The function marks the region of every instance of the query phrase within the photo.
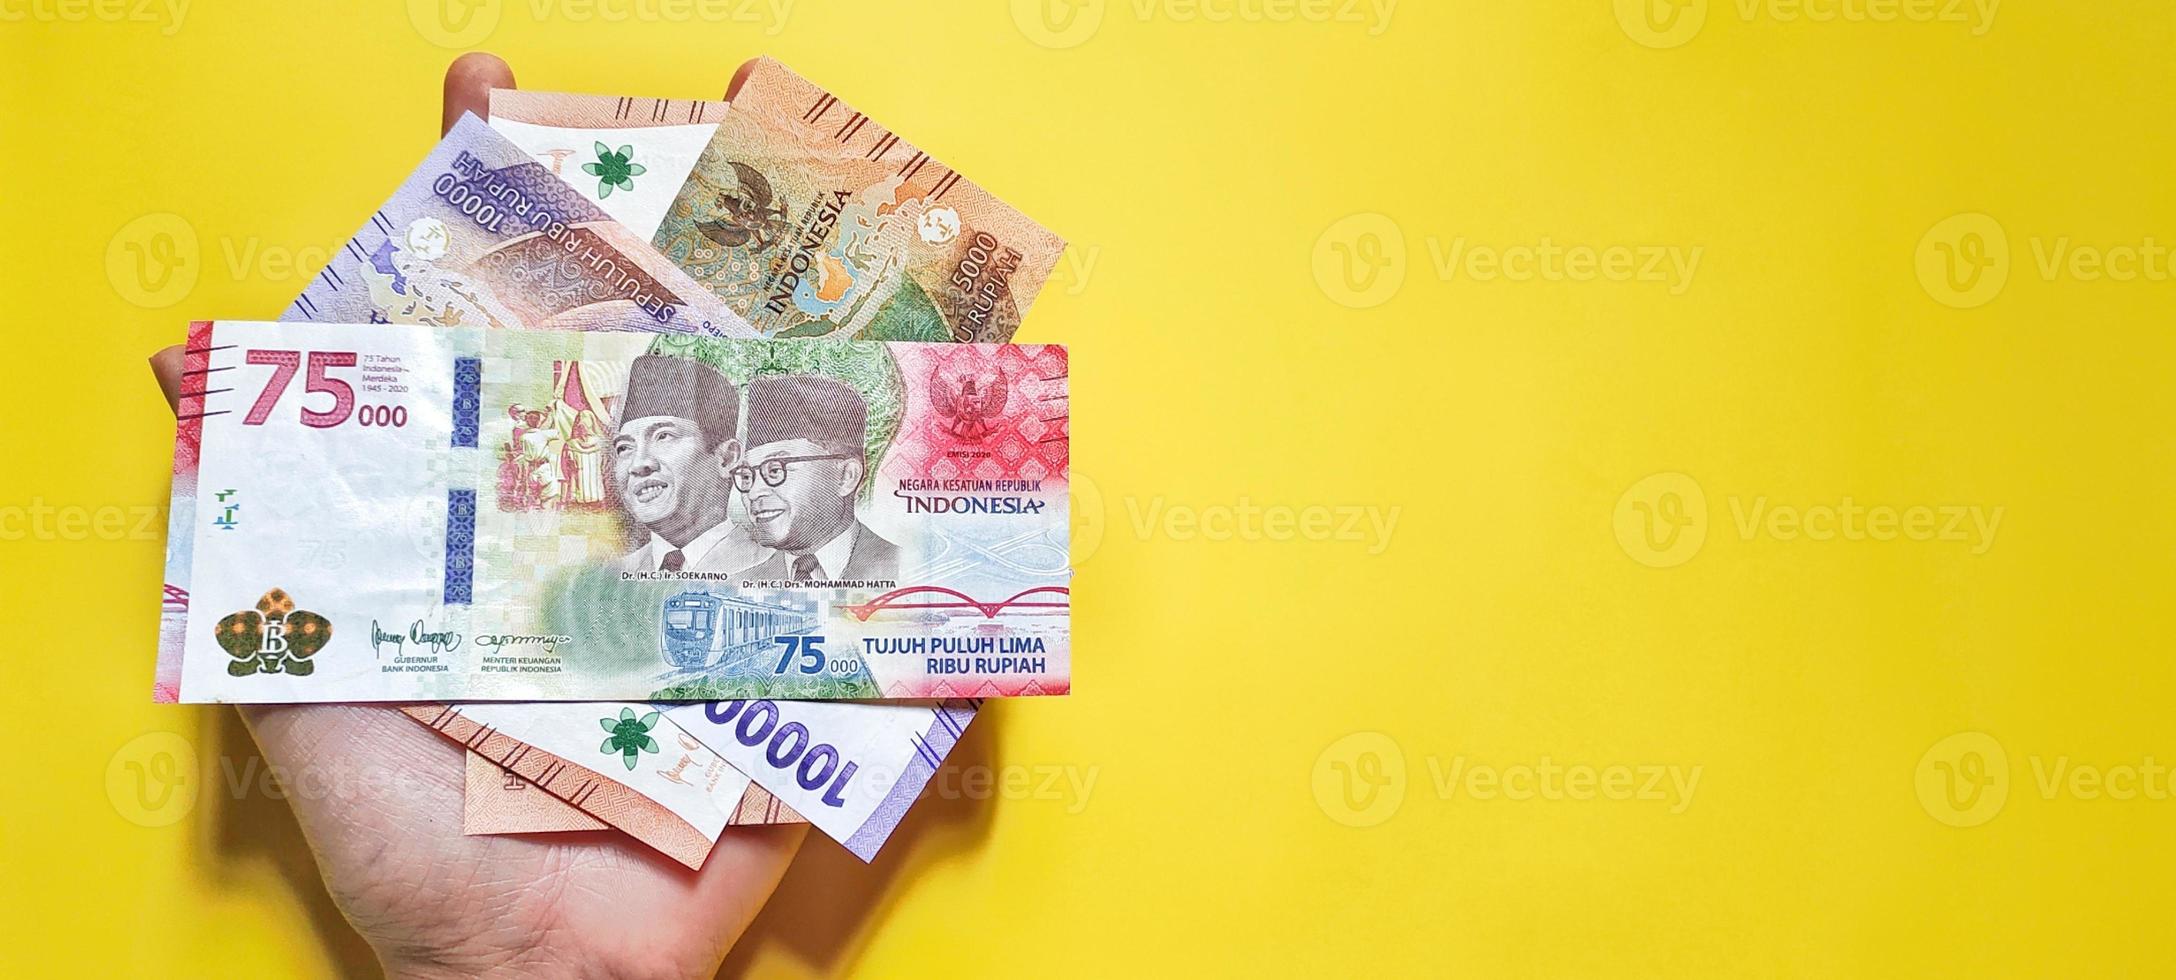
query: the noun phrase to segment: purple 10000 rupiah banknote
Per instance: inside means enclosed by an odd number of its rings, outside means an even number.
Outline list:
[[[761,699],[667,706],[664,715],[764,788],[784,804],[865,861],[872,860],[976,715],[977,702],[963,699],[875,703]],[[827,770],[835,774],[828,780],[816,778]]]
[[[758,699],[665,705],[611,702],[517,702],[450,706],[461,716],[490,724],[494,735],[520,734],[504,753],[483,748],[492,761],[467,772],[464,826],[489,825],[487,832],[548,832],[586,828],[554,802],[563,798],[677,857],[695,838],[686,828],[714,826],[716,806],[679,788],[688,759],[711,752],[763,791],[762,806],[740,805],[735,822],[807,821],[865,861],[873,859],[977,715],[975,700],[829,701]],[[654,736],[644,747],[662,746],[664,755],[644,755],[627,769],[597,761],[623,751],[609,740],[593,752],[567,749],[566,737],[595,739],[592,727],[616,718],[655,719]],[[540,750],[570,751],[585,781],[532,793],[509,788],[499,760],[515,760],[517,772],[550,774],[567,783],[565,766]],[[593,808],[588,788],[599,773],[656,801],[645,808],[608,796],[615,809]],[[407,709],[411,716],[430,723],[448,720],[436,707]],[[440,727],[450,738],[463,733]]]
[[[168,582],[190,581],[184,626],[162,634],[160,696],[185,701],[892,699],[1064,694],[1070,688],[1066,353],[1058,346],[774,341],[659,334],[218,322],[191,327],[184,373],[222,376],[222,387],[184,391],[177,434]],[[522,450],[560,416],[572,419],[565,467],[530,469]]]
[[[614,329],[750,337],[756,333],[711,291],[688,276],[524,152],[473,116],[464,116],[385,205],[340,249],[282,315],[283,320],[579,330]]]

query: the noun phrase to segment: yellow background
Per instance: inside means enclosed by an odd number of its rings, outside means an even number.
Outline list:
[[[232,712],[148,703],[163,531],[133,536],[134,513],[165,503],[171,422],[142,361],[195,317],[272,317],[433,143],[447,42],[502,52],[529,88],[716,97],[743,58],[770,52],[965,171],[1073,243],[1019,336],[1073,346],[1079,507],[1075,695],[991,707],[957,758],[1016,784],[990,798],[953,776],[871,868],[815,837],[729,966],[762,974],[1348,974],[1372,968],[1475,976],[2165,974],[2176,734],[2169,636],[2173,282],[2043,273],[2041,253],[2176,243],[2169,126],[2176,8],[2157,0],[2009,0],[1991,22],[1808,20],[1732,0],[1640,11],[1640,1],[1397,3],[1386,25],[1368,5],[1248,5],[1078,4],[1071,22],[1002,3],[797,3],[758,22],[670,20],[690,8],[504,0],[454,37],[432,3],[202,2],[166,22],[113,21],[55,0],[0,0],[0,297],[0,621],[5,627],[0,973],[40,966],[106,975],[334,974],[375,968],[326,900],[283,802],[226,784],[256,759]],[[1474,279],[1439,258],[1549,243],[1701,255],[1690,282]],[[1808,511],[1855,505],[2003,508],[1992,538],[1820,540],[1738,523],[1754,506]],[[1700,773],[1689,798],[1511,800],[1438,777],[1544,763]],[[1243,505],[1399,515],[1389,537],[1286,539],[1221,523]],[[132,263],[168,213],[187,226],[197,280],[152,296]],[[127,764],[194,753],[199,798],[145,810]],[[2157,791],[2115,800],[2050,773],[2152,767]],[[38,505],[125,515],[85,541],[30,528]],[[1635,560],[1672,530],[1706,537],[1666,568]],[[1948,264],[2003,244],[2007,266]]]

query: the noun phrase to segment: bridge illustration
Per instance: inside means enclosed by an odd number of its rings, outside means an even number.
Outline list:
[[[877,612],[885,610],[938,609],[974,609],[990,620],[1008,608],[1029,609],[1069,609],[1069,589],[1065,587],[1045,586],[1027,589],[997,602],[984,602],[952,589],[933,585],[919,585],[900,588],[859,604],[847,604],[836,607],[866,622]],[[935,594],[952,600],[908,602],[900,600],[924,594]],[[1063,601],[1026,601],[1028,597],[1043,593],[1066,597]]]

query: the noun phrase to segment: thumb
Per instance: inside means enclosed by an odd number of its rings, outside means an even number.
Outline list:
[[[444,82],[441,133],[447,132],[466,113],[473,113],[480,118],[488,118],[490,93],[493,88],[514,88],[516,83],[511,69],[503,59],[485,52],[471,52],[461,56],[449,65]]]
[[[149,365],[170,409],[177,409],[184,362],[183,345],[173,345],[158,351],[149,358]]]

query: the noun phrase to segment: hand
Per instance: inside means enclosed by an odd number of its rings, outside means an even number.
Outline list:
[[[769,896],[805,835],[806,826],[734,827],[720,840],[698,873],[608,831],[532,837],[464,836],[460,831],[464,776],[461,749],[391,708],[341,705],[246,706],[240,710],[263,754],[285,783],[332,898],[394,977],[483,976],[678,977],[711,975]],[[485,116],[490,88],[514,86],[509,66],[494,56],[473,52],[454,61],[446,76],[442,132],[469,110]],[[153,370],[171,404],[180,389],[181,349],[173,346],[152,357]],[[332,794],[309,792],[312,787],[340,787]]]

